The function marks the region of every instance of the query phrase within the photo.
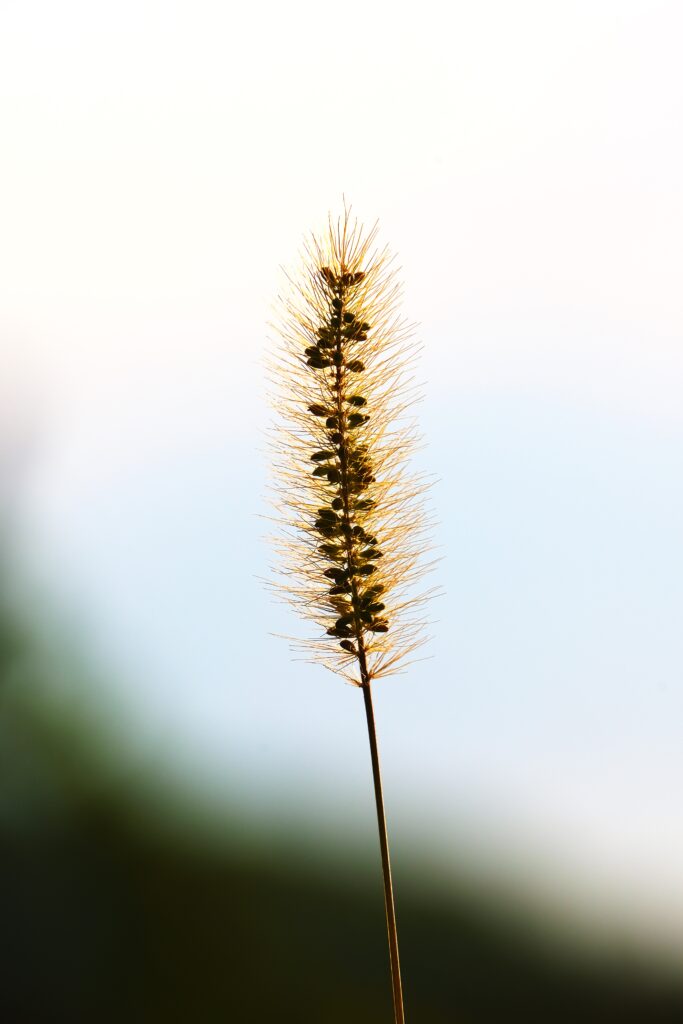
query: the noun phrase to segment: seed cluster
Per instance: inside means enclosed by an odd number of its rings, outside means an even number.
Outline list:
[[[400,671],[426,638],[421,610],[430,593],[418,587],[429,566],[424,557],[430,549],[430,522],[422,500],[430,481],[410,466],[410,456],[421,440],[410,408],[419,395],[413,373],[417,349],[411,326],[400,314],[401,287],[389,248],[376,247],[377,226],[367,231],[346,210],[320,234],[307,237],[299,266],[286,274],[286,284],[278,299],[274,324],[279,340],[268,363],[276,418],[270,436],[273,471],[274,545],[278,558],[272,585],[274,591],[316,629],[312,636],[292,638],[295,649],[358,686]]]
[[[361,392],[365,364],[354,356],[355,343],[366,341],[371,327],[353,311],[353,289],[366,275],[361,271],[335,275],[330,267],[322,267],[319,273],[326,286],[329,310],[327,318],[317,330],[316,343],[305,349],[306,363],[315,373],[325,373],[331,401],[326,405],[315,403],[308,406],[309,413],[324,423],[325,447],[309,456],[314,463],[313,476],[325,479],[329,489],[329,503],[317,510],[314,526],[320,537],[319,550],[321,556],[333,564],[323,572],[331,584],[329,588],[330,603],[339,616],[326,635],[339,639],[341,648],[352,654],[358,654],[357,644],[362,645],[364,632],[387,633],[389,625],[382,600],[384,585],[373,580],[381,554],[377,537],[368,531],[363,523],[376,502],[365,496],[368,486],[375,481],[371,456],[363,437],[363,427],[370,419],[366,398]]]

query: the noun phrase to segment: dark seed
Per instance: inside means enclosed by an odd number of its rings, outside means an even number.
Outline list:
[[[360,566],[355,569],[356,573],[363,576],[370,576],[376,572],[376,566],[369,564]]]
[[[338,497],[331,502],[332,509],[339,510],[343,508],[343,502],[342,498]]]
[[[340,647],[345,650],[352,654],[356,654],[357,652],[355,646],[350,640],[346,639],[340,642]]]
[[[375,613],[383,611],[385,608],[385,604],[378,602],[374,602],[367,606],[367,611],[371,613]]]
[[[343,637],[348,637],[352,635],[352,633],[348,626],[340,627],[336,625],[327,629],[327,634],[338,638]]]
[[[388,623],[383,620],[371,623],[368,627],[370,631],[378,633],[383,633],[388,632]]]
[[[359,395],[355,395],[348,398],[347,400],[350,404],[354,406],[359,407],[366,405],[366,399]]]
[[[337,483],[341,479],[341,475],[339,471],[335,467],[331,467],[327,473],[328,479],[330,483]]]
[[[326,408],[319,404],[313,404],[308,406],[308,410],[315,416],[326,416],[328,412]]]
[[[324,574],[327,578],[332,579],[339,583],[343,580],[345,580],[347,575],[345,571],[338,567],[331,567],[324,571]]]
[[[338,426],[338,417],[335,415],[328,417],[326,421],[326,426],[332,429]]]
[[[353,285],[359,283],[365,276],[365,272],[357,272],[353,273],[348,273],[344,274],[341,278],[341,283],[344,285]]]
[[[349,582],[344,584],[336,584],[330,588],[329,593],[332,596],[346,594],[351,589]]]
[[[319,462],[331,459],[336,456],[334,451],[319,451],[310,456],[311,461]]]
[[[338,525],[326,519],[319,519],[315,521],[315,528],[324,536],[330,538],[338,532]]]
[[[369,416],[358,413],[352,413],[348,418],[348,423],[350,427],[354,428],[359,426],[366,422],[369,418]]]
[[[364,371],[365,367],[362,361],[358,360],[353,360],[347,364],[347,369],[353,372],[360,372]]]

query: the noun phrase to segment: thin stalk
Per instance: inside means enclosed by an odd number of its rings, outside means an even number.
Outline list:
[[[377,739],[370,681],[367,677],[362,684],[369,737],[375,795],[382,865],[385,903],[393,996],[395,1024],[405,1024],[399,956],[397,928],[393,892],[387,831]]]

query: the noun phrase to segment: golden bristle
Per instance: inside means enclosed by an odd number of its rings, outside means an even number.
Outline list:
[[[419,439],[408,410],[418,397],[412,372],[417,347],[411,326],[399,314],[401,289],[389,250],[376,248],[377,225],[367,232],[346,210],[337,220],[329,219],[325,233],[307,240],[298,272],[287,275],[288,288],[278,301],[276,328],[280,341],[269,367],[277,419],[271,434],[277,531],[274,541],[279,560],[273,585],[301,616],[318,626],[318,636],[294,642],[311,657],[358,686],[397,671],[425,640],[422,606],[430,594],[419,590],[418,583],[428,569],[429,523],[423,503],[428,481],[408,468]]]

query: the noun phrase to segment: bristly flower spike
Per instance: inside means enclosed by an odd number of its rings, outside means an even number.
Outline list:
[[[429,526],[422,499],[429,483],[407,466],[419,440],[408,410],[417,397],[412,371],[416,350],[411,327],[397,312],[401,291],[389,250],[376,248],[377,226],[366,232],[346,209],[338,220],[329,219],[324,235],[307,240],[299,271],[288,276],[289,289],[279,300],[276,328],[281,342],[270,368],[278,421],[272,433],[277,521],[281,529],[275,539],[279,560],[275,589],[318,629],[315,636],[296,642],[309,656],[363,689],[368,723],[382,857],[396,1023],[404,1021],[394,906],[370,682],[400,670],[425,639],[422,606],[431,593],[418,590],[419,580],[428,569]]]

